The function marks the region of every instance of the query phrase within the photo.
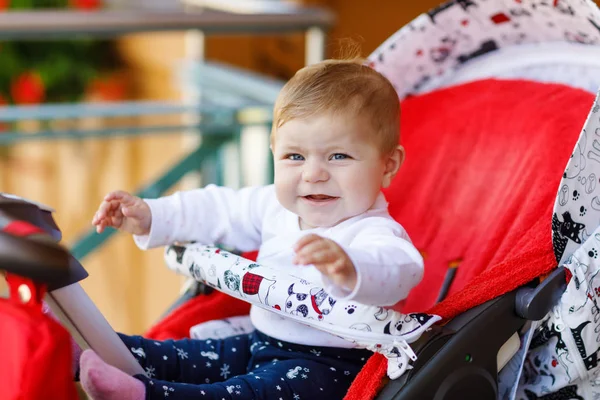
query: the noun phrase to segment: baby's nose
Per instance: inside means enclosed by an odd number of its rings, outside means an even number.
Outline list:
[[[328,180],[329,174],[327,170],[321,163],[317,162],[306,162],[304,166],[302,173],[303,180],[307,182],[315,182]]]

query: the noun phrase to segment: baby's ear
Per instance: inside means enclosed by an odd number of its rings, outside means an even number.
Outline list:
[[[393,179],[399,170],[404,161],[405,157],[405,151],[402,145],[398,145],[390,154],[386,156],[385,163],[385,168],[383,177],[382,182],[382,187],[385,188],[389,187]]]
[[[274,151],[275,137],[273,132],[271,132],[269,138],[269,148],[272,154],[274,154]]]

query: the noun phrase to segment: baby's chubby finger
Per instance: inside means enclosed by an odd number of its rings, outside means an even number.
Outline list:
[[[109,202],[114,201],[116,200],[121,202],[125,206],[133,204],[135,201],[136,197],[125,191],[120,190],[118,191],[114,191],[109,193],[105,196],[104,201]]]
[[[97,226],[99,226],[101,223],[103,219],[103,218],[100,217],[98,212],[97,211],[92,220],[92,225]]]
[[[121,211],[125,217],[130,218],[137,219],[141,219],[145,217],[145,209],[140,205],[128,205],[124,207],[123,207]]]
[[[99,223],[98,212],[96,212],[93,217],[92,220],[92,225],[97,225]]]
[[[110,203],[103,201],[100,205],[96,213],[95,214],[94,219],[98,222],[102,220],[106,216]]]
[[[98,221],[107,217],[110,211],[114,209],[118,208],[119,202],[114,200],[110,201],[103,201],[99,207],[99,208],[96,214],[97,216]]]
[[[293,250],[297,253],[303,248],[309,244],[322,239],[322,237],[318,235],[314,234],[308,234],[299,239],[296,243],[293,248]]]
[[[312,264],[316,266],[324,265],[334,260],[335,256],[333,252],[325,248],[318,248],[320,249],[303,254],[298,257],[299,261],[299,264],[305,265]]]
[[[106,225],[104,221],[99,221],[96,225],[96,232],[99,234],[103,232],[104,230]]]
[[[295,264],[307,265],[308,264],[313,264],[317,262],[323,262],[320,258],[322,254],[326,254],[328,251],[328,245],[327,241],[323,240],[316,240],[306,245],[299,250],[296,254],[294,261]]]

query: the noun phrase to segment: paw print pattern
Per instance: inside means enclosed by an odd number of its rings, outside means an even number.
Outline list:
[[[579,192],[576,190],[574,190],[572,196],[573,200],[578,200],[580,196]]]
[[[594,248],[593,248],[588,252],[588,256],[593,258],[596,259],[597,259],[598,255],[598,251]]]
[[[582,206],[580,207],[580,211],[579,215],[581,216],[584,216],[586,214],[587,210],[584,206]]]
[[[349,314],[353,314],[355,312],[356,308],[356,306],[354,305],[349,305],[345,307],[346,312]]]

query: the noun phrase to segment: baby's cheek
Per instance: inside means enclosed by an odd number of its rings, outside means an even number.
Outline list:
[[[279,180],[275,180],[275,188],[276,196],[280,204],[287,209],[293,206],[292,201],[294,197],[293,192],[290,182],[281,179]]]

